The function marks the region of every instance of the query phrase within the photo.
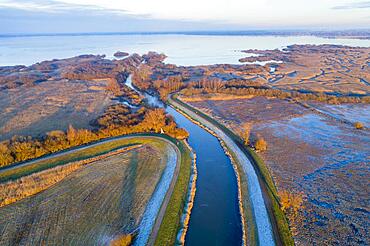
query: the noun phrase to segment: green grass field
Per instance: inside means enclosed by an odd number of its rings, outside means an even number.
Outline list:
[[[138,137],[133,139],[122,139],[111,142],[54,158],[48,161],[41,161],[31,167],[19,167],[21,171],[12,173],[15,175],[23,175],[27,172],[35,172],[36,168],[41,165],[43,169],[50,167],[100,154],[120,147],[139,143],[144,145],[137,149],[103,159],[90,164],[73,173],[60,182],[48,189],[40,193],[4,207],[0,208],[0,245],[16,245],[20,244],[37,245],[49,244],[58,245],[102,245],[108,243],[117,235],[130,233],[135,230],[167,162],[166,149],[168,145],[165,141],[159,139]]]

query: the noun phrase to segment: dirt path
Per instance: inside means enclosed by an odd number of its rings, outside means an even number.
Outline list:
[[[178,177],[180,169],[181,158],[181,154],[178,148],[175,145],[174,149],[176,150],[177,157],[178,156],[175,170],[173,175],[172,180],[166,194],[156,218],[154,226],[153,226],[151,234],[148,240],[147,245],[154,245],[157,235],[167,208],[167,206],[171,197]]]

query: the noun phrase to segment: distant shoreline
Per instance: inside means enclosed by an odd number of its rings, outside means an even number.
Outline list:
[[[19,37],[37,37],[70,36],[109,36],[150,35],[187,35],[210,36],[313,36],[331,39],[341,38],[352,39],[370,39],[370,29],[358,29],[356,30],[344,30],[322,31],[293,30],[278,31],[266,30],[235,31],[179,31],[157,32],[98,32],[76,33],[30,33],[0,34],[0,38]]]

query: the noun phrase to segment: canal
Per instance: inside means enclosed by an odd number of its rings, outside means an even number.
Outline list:
[[[188,119],[171,107],[167,107],[155,97],[145,92],[140,92],[132,85],[131,76],[126,80],[126,85],[144,95],[149,105],[160,107],[165,107],[167,113],[173,116],[178,126],[187,130],[189,134],[188,142],[194,150],[197,156],[197,170],[198,174],[196,186],[196,193],[193,207],[185,240],[185,245],[242,245],[242,228],[238,202],[238,190],[236,176],[230,160],[226,155],[218,139],[199,126]]]

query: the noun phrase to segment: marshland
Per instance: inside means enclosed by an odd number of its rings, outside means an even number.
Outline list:
[[[295,245],[356,243],[360,245],[368,242],[368,207],[366,201],[369,171],[368,164],[369,86],[369,41],[365,39],[330,39],[314,36],[242,36],[176,35],[140,35],[144,43],[138,46],[137,35],[78,36],[10,37],[0,42],[14,42],[13,52],[31,45],[36,40],[45,45],[25,52],[23,61],[10,55],[9,49],[2,48],[0,73],[0,103],[2,107],[0,122],[0,195],[1,245],[27,244],[76,244],[95,245],[114,244],[125,241],[135,245],[153,244],[158,245],[184,244],[189,245],[255,245]],[[62,42],[65,51],[43,49]],[[118,49],[126,56],[113,58]],[[89,49],[83,44],[87,41],[95,45]]]

